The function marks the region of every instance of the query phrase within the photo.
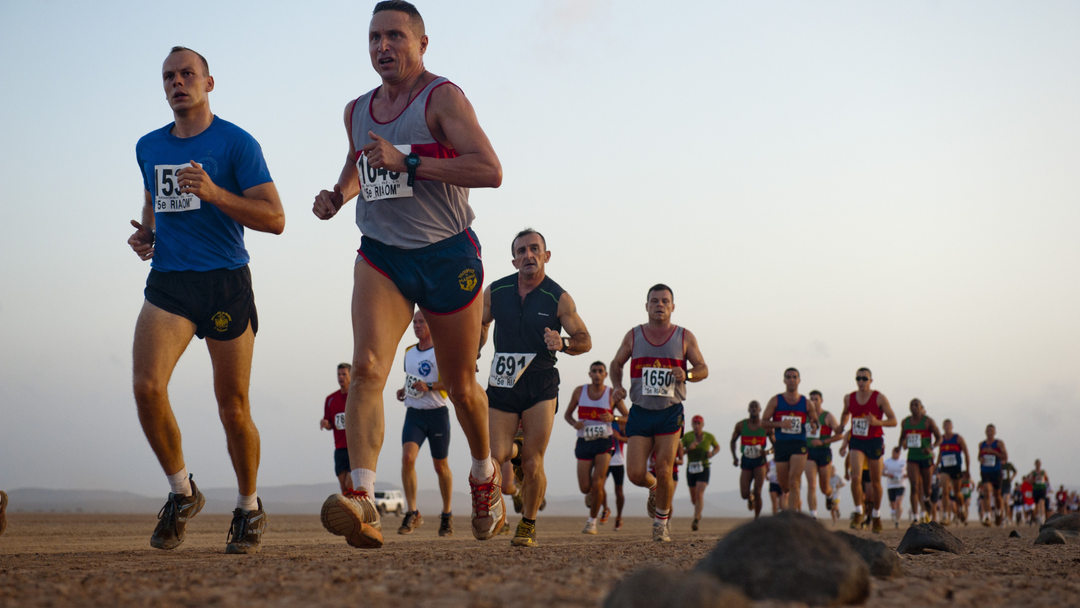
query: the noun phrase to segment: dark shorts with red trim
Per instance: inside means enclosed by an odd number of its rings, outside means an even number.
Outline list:
[[[830,447],[808,447],[808,460],[813,461],[818,467],[822,467],[828,465],[832,462],[832,452]]]
[[[614,449],[614,440],[610,437],[592,440],[588,440],[578,437],[575,449],[575,455],[576,459],[584,461],[590,461],[594,460],[596,456],[613,453]]]
[[[862,438],[854,437],[850,439],[849,450],[862,452],[869,460],[880,460],[884,453],[884,441],[882,437],[870,438]]]
[[[468,228],[463,232],[454,236],[418,249],[404,249],[387,245],[366,236],[362,237],[359,255],[371,266],[392,281],[405,298],[415,303],[424,310],[436,314],[450,314],[466,308],[482,292],[484,275],[479,241],[472,229]]]
[[[149,303],[172,314],[183,317],[195,324],[195,335],[200,339],[209,338],[221,341],[232,340],[244,334],[250,324],[253,334],[258,331],[258,320],[249,268],[245,265],[236,269],[222,269],[207,271],[178,271],[166,272],[151,270],[146,282],[144,296]]]
[[[634,436],[651,437],[673,434],[682,431],[684,427],[684,408],[681,402],[661,410],[650,410],[635,404],[631,407],[626,425],[626,437]]]
[[[804,440],[782,440],[774,443],[774,458],[777,463],[787,463],[794,456],[806,455],[808,449]]]

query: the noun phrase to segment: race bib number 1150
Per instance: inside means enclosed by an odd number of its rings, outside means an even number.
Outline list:
[[[201,200],[192,193],[181,193],[179,183],[176,173],[180,170],[191,166],[189,162],[181,165],[155,165],[155,182],[154,205],[155,213],[182,212],[201,209]]]

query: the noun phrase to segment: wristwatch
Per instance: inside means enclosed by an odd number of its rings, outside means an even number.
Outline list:
[[[421,163],[420,156],[416,153],[411,153],[406,156],[404,163],[407,169],[408,176],[407,185],[411,187],[413,185],[416,172]]]
[[[569,349],[569,339],[565,337],[563,337],[562,339],[561,337],[562,347],[562,351],[565,352]]]
[[[688,380],[692,380],[692,371],[688,371],[687,373],[686,371],[686,379]]]
[[[429,391],[432,391],[433,389],[433,383],[429,382],[427,382],[426,385]]]

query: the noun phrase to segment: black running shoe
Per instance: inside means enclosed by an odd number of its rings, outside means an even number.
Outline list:
[[[437,534],[441,537],[448,537],[453,535],[453,523],[452,514],[440,514],[440,526]]]
[[[179,494],[170,493],[168,500],[159,512],[158,517],[159,521],[151,537],[150,544],[156,548],[168,550],[175,549],[185,540],[186,532],[186,523],[201,511],[205,503],[205,498],[198,489],[191,475],[189,477],[192,493],[189,497]]]
[[[258,509],[250,511],[244,511],[238,508],[233,511],[233,518],[227,538],[226,554],[250,554],[257,553],[260,548],[261,537],[267,528],[268,518],[262,507],[261,498],[257,499]]]

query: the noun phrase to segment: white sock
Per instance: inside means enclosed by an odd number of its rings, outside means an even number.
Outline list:
[[[810,516],[815,519],[817,518],[817,511],[815,510],[810,510]]]
[[[257,493],[247,496],[238,493],[236,507],[244,511],[252,511],[258,509]]]
[[[482,459],[472,458],[472,463],[471,474],[472,478],[478,481],[484,481],[490,479],[495,473],[494,463],[491,459],[490,452]]]
[[[591,524],[596,522],[596,518],[592,517],[589,517],[587,523]]]
[[[655,523],[667,525],[670,515],[670,511],[664,511],[657,509],[656,512]]]
[[[192,496],[192,490],[188,472],[186,466],[178,472],[172,475],[167,475],[167,479],[169,483],[171,493],[176,494],[181,494],[185,496]]]
[[[863,514],[864,510],[862,505],[857,505],[855,508],[855,513],[859,514]]]
[[[366,491],[369,495],[373,495],[376,476],[375,471],[366,469],[358,469],[352,469],[350,474],[352,479],[353,487],[356,491]]]
[[[871,513],[871,517],[874,518],[879,518],[880,516],[879,509],[873,509]]]

